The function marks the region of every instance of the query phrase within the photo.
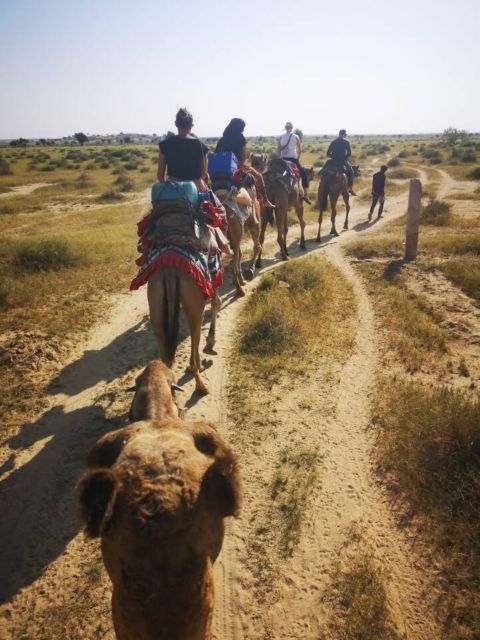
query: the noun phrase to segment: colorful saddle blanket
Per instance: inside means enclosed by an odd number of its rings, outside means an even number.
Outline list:
[[[206,297],[211,298],[215,289],[219,288],[223,283],[224,271],[220,252],[213,252],[209,254],[196,250],[192,247],[164,245],[152,248],[147,255],[141,257],[137,262],[140,266],[139,272],[130,284],[130,290],[136,290],[147,282],[151,274],[158,269],[172,267],[190,276],[195,280]]]

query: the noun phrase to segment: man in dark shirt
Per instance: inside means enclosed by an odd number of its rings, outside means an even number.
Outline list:
[[[371,220],[377,202],[381,203],[380,204],[378,212],[378,218],[382,217],[383,210],[385,198],[385,189],[386,173],[388,169],[387,165],[382,165],[380,171],[373,175],[372,184],[372,202],[370,210],[368,217],[368,220]]]
[[[349,142],[346,138],[347,134],[345,129],[341,129],[337,138],[332,141],[327,151],[327,156],[332,159],[339,169],[346,172],[348,181],[349,192],[353,195],[357,195],[353,191],[354,172],[352,166],[348,160],[351,156],[351,147]]]

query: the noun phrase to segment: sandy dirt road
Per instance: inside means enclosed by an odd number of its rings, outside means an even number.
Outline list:
[[[54,616],[68,615],[59,625],[59,636],[72,640],[96,637],[113,638],[109,614],[109,584],[104,578],[95,582],[94,601],[78,611],[77,587],[85,575],[98,570],[98,543],[85,541],[80,529],[73,489],[84,469],[84,451],[99,435],[125,421],[129,398],[125,391],[143,365],[156,355],[156,346],[147,321],[146,291],[117,296],[105,319],[74,352],[52,385],[48,409],[6,442],[0,463],[0,510],[3,515],[0,530],[1,599],[0,639],[57,638],[51,627]],[[415,552],[407,531],[399,531],[381,489],[376,485],[370,462],[371,441],[365,429],[369,418],[369,398],[374,380],[377,353],[373,310],[361,282],[344,258],[340,247],[360,233],[375,233],[388,220],[405,212],[406,195],[388,200],[384,220],[367,223],[367,205],[353,203],[349,230],[334,239],[324,235],[320,246],[314,242],[316,227],[307,226],[308,253],[317,252],[332,261],[352,284],[358,300],[356,348],[338,376],[340,381],[329,401],[334,407],[326,420],[312,408],[303,433],[329,452],[322,473],[322,487],[312,501],[311,512],[296,552],[278,577],[279,598],[268,608],[255,600],[245,559],[247,538],[251,533],[255,513],[261,503],[255,478],[270,471],[264,468],[266,457],[261,455],[244,459],[239,451],[245,486],[245,506],[241,517],[229,525],[223,551],[216,565],[217,601],[215,621],[215,640],[266,638],[319,638],[326,618],[320,600],[348,527],[355,521],[367,529],[370,542],[391,578],[388,587],[390,608],[398,629],[414,640],[433,640],[439,637],[433,614],[431,579]],[[229,433],[225,392],[231,338],[246,300],[238,300],[227,286],[217,331],[217,356],[207,356],[204,378],[213,393],[200,399],[193,392],[193,382],[185,373],[189,350],[189,339],[182,341],[174,368],[185,391],[185,405],[190,417],[211,420],[228,441]],[[266,243],[264,272],[279,264],[273,238]],[[295,259],[305,254],[298,249],[298,225],[290,228],[291,254]],[[247,287],[249,294],[255,286],[255,281]]]

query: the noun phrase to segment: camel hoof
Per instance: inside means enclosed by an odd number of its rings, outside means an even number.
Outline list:
[[[260,258],[256,260],[255,267],[257,268],[262,268],[263,264],[261,259]]]
[[[348,224],[345,224],[343,228],[344,230],[348,230]]]
[[[249,281],[253,280],[254,276],[254,270],[251,268],[247,269],[246,269],[243,274],[245,279],[248,281]]]
[[[332,229],[330,233],[330,235],[334,237],[338,237],[339,235],[337,231]]]
[[[199,393],[203,395],[207,395],[209,394],[209,390],[206,385],[203,382],[199,381],[201,382],[197,382],[195,388],[195,392]]]
[[[302,243],[301,241],[300,245],[300,249],[305,250],[307,249],[306,244],[305,242]]]
[[[243,288],[239,287],[237,287],[236,292],[239,297],[244,297],[246,294],[245,290]]]
[[[214,349],[214,343],[210,344],[207,343],[204,348],[203,351],[205,353],[212,355],[217,355],[217,353]]]
[[[315,242],[319,243],[321,242],[321,238],[320,235],[317,235],[316,240],[315,238]]]

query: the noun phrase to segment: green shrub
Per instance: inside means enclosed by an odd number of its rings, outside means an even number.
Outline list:
[[[398,157],[401,158],[405,158],[411,155],[409,151],[405,150],[401,150],[398,154]]]
[[[477,158],[475,154],[475,153],[470,152],[466,152],[461,158],[462,162],[467,163],[469,163],[476,162]]]
[[[12,173],[10,166],[10,164],[4,158],[0,158],[0,175],[4,176],[7,175],[11,175]]]
[[[392,167],[396,167],[400,165],[400,160],[396,157],[394,157],[387,161],[387,166]]]
[[[480,166],[476,166],[470,173],[469,171],[468,177],[472,178],[476,180],[480,180]]]
[[[114,202],[119,201],[124,199],[124,196],[118,191],[116,191],[112,189],[100,195],[97,199],[97,201],[103,203]]]
[[[81,262],[80,255],[74,251],[68,241],[62,238],[51,237],[46,239],[25,241],[20,243],[13,248],[13,261],[15,266],[25,271],[32,272],[38,272],[72,267],[77,265]]]
[[[126,192],[134,191],[135,187],[134,182],[127,176],[123,173],[120,173],[117,178],[114,182],[114,185],[117,186],[119,191]]]
[[[451,204],[445,201],[437,200],[433,199],[427,206],[423,207],[421,214],[421,222],[427,225],[444,226],[448,225],[451,220]]]

